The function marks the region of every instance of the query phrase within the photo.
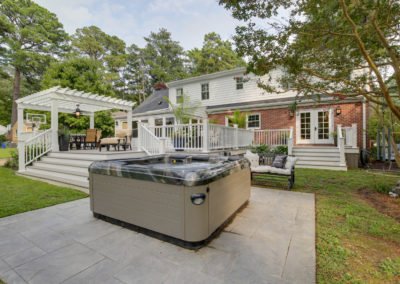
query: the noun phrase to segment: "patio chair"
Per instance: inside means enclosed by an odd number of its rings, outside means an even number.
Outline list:
[[[132,149],[131,144],[132,134],[131,130],[127,129],[122,129],[124,130],[117,130],[116,133],[115,137],[111,137],[105,138],[100,139],[99,147],[99,151],[101,151],[102,147],[106,147],[108,152],[113,145],[114,149],[119,151],[121,146],[124,150],[131,149]]]
[[[272,165],[260,165],[260,159],[258,155],[249,151],[248,150],[244,156],[250,161],[251,167],[251,178],[253,181],[255,176],[259,176],[268,177],[268,176],[275,177],[280,176],[284,177],[288,179],[288,190],[292,189],[295,182],[295,165],[297,158],[293,156],[279,155],[275,155],[274,161]],[[285,159],[284,165],[282,168],[274,166],[277,159]]]
[[[85,150],[89,145],[90,149],[92,149],[96,147],[97,137],[97,129],[87,129],[86,132],[86,136],[84,146],[85,144]]]

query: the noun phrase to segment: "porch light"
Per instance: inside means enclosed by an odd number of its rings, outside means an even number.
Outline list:
[[[337,116],[341,114],[342,112],[341,108],[339,105],[336,109],[336,114]]]
[[[290,118],[294,117],[294,111],[293,110],[289,110],[289,117],[292,117]]]
[[[81,111],[79,107],[79,104],[77,104],[76,107],[77,107],[74,113],[76,118],[79,118],[81,114]]]

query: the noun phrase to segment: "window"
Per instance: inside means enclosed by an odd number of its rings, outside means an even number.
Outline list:
[[[132,138],[138,138],[138,121],[132,121]]]
[[[236,88],[237,90],[242,89],[243,89],[244,85],[243,77],[236,77]]]
[[[174,125],[174,117],[168,117],[170,118],[166,118],[166,125]]]
[[[181,104],[179,103],[183,103],[183,89],[181,88],[177,88],[176,91],[176,103]]]
[[[128,125],[126,121],[122,122],[122,129],[128,129]]]
[[[163,124],[163,119],[161,118],[157,119],[155,119],[155,126],[162,126]]]
[[[249,114],[247,117],[247,128],[260,128],[260,114]]]
[[[202,100],[208,100],[209,98],[209,84],[207,83],[203,84],[201,84],[201,96]]]

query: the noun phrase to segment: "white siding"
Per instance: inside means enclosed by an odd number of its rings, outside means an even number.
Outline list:
[[[176,88],[183,88],[183,92],[185,95],[190,97],[191,102],[201,101],[202,106],[216,106],[225,104],[258,101],[272,99],[291,97],[293,97],[297,94],[294,92],[289,92],[280,94],[272,93],[268,93],[257,86],[257,82],[260,77],[251,74],[244,76],[250,78],[250,80],[244,83],[244,88],[237,90],[235,77],[243,75],[239,72],[235,75],[231,75],[204,81],[199,81],[170,88],[169,94],[169,98],[172,103],[176,104]],[[201,84],[209,82],[209,100],[201,100]],[[279,75],[279,71],[275,71],[269,75],[263,76],[261,79],[265,82],[271,78],[273,83]]]

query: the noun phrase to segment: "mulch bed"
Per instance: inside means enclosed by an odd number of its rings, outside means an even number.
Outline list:
[[[358,190],[359,196],[370,204],[380,212],[391,217],[400,222],[400,198],[395,198],[388,196],[390,195],[383,194],[367,188],[362,188]]]

